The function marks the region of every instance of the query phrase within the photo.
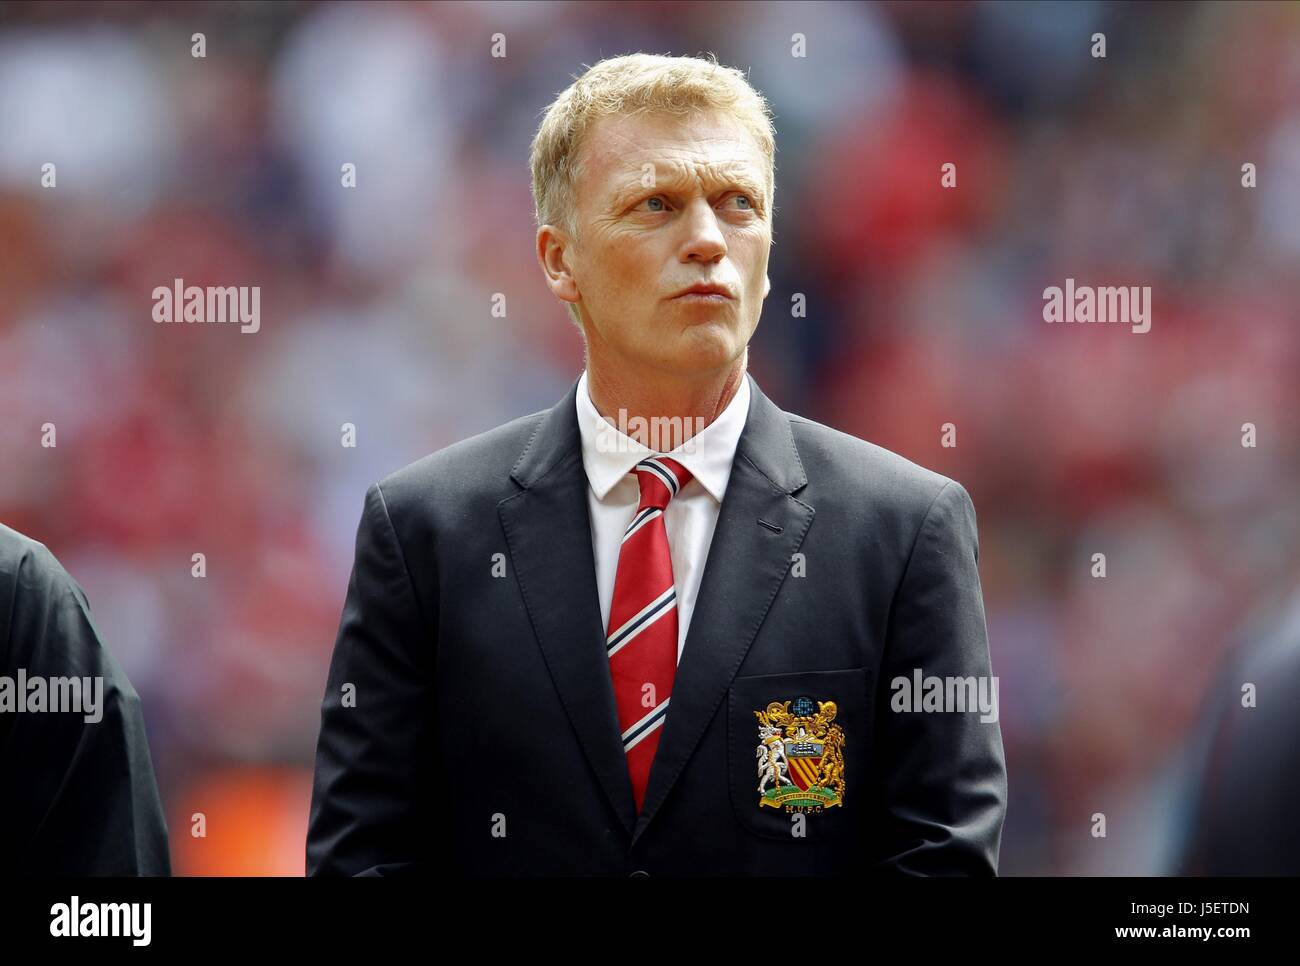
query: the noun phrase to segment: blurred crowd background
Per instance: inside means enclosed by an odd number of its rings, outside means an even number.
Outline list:
[[[772,100],[778,139],[773,288],[751,350],[751,372],[778,405],[880,444],[964,483],[978,508],[981,572],[1011,790],[1002,854],[1003,874],[1153,874],[1168,871],[1188,815],[1188,741],[1209,698],[1240,685],[1217,674],[1233,651],[1271,633],[1300,587],[1300,5],[1295,4],[655,3],[11,3],[0,6],[0,520],[47,544],[86,590],[99,628],[142,696],[178,874],[300,874],[320,705],[366,486],[423,454],[559,400],[581,368],[581,341],[537,268],[526,153],[542,110],[585,64],[623,52],[717,53]],[[260,285],[262,329],[154,324],[151,291],[180,277],[189,285]],[[1152,329],[1043,323],[1043,290],[1070,277],[1082,284],[1151,286]],[[358,188],[340,190],[340,164],[357,164]],[[957,188],[939,189],[943,163],[957,164]],[[57,164],[57,189],[40,187],[44,163]],[[357,426],[357,448],[340,446],[342,423]],[[188,834],[196,811],[207,815],[207,838]],[[207,555],[207,578],[191,577],[193,553]],[[57,447],[40,446],[43,423],[57,426]],[[957,447],[941,446],[942,424],[956,424]],[[1106,34],[1106,58],[1091,57],[1093,33]],[[1093,553],[1106,554],[1107,578],[1092,577]],[[790,56],[794,33],[807,36],[807,57]],[[493,293],[507,295],[507,317],[492,317]],[[1258,446],[1240,445],[1245,422],[1257,426]],[[206,35],[206,58],[190,56],[196,32]],[[489,56],[496,32],[506,36],[506,57]],[[1241,185],[1246,162],[1257,165],[1257,187]],[[1093,837],[1094,813],[1106,814],[1107,837]],[[796,292],[807,297],[806,318],[790,312]]]

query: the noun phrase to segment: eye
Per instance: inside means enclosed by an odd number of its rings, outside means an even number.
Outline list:
[[[661,205],[665,203],[662,196],[655,195],[644,199],[636,207],[654,202],[659,202]],[[658,208],[660,209],[651,208],[650,211],[657,213],[664,211],[666,208]]]

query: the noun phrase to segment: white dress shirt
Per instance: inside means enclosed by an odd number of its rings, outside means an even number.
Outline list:
[[[738,441],[747,418],[750,398],[749,377],[745,374],[737,391],[720,415],[689,442],[667,453],[693,474],[692,480],[669,502],[663,516],[670,548],[678,613],[678,658],[680,662],[711,541],[729,478]],[[640,488],[633,466],[652,452],[602,418],[590,398],[585,369],[577,386],[576,407],[581,437],[583,462],[589,485],[588,496],[598,593],[603,627],[607,628],[623,535],[639,504]]]

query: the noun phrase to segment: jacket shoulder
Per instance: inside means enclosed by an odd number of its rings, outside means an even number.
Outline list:
[[[80,587],[48,548],[42,543],[0,523],[0,619],[8,619],[11,603],[20,589],[24,596],[30,595],[47,599],[69,591],[80,592]]]
[[[389,512],[426,502],[435,495],[438,503],[466,505],[465,500],[486,499],[494,503],[514,491],[509,474],[549,410],[540,410],[446,446],[384,477],[376,483]]]
[[[87,613],[88,603],[83,589],[44,544],[0,523],[0,667],[11,667],[31,662],[36,641],[48,628],[49,615],[63,607]]]
[[[969,499],[963,486],[954,479],[922,466],[899,454],[878,445],[802,416],[787,412],[797,449],[810,481],[818,481],[821,498],[841,494],[855,501],[866,498],[876,505],[892,505],[900,509],[925,512],[944,489],[951,484]]]

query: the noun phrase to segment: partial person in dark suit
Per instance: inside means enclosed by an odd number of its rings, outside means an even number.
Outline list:
[[[0,524],[0,874],[14,876],[170,876],[167,830],[148,746],[139,697],[95,628],[84,591],[44,545]]]
[[[964,487],[886,450],[778,408],[747,371],[747,348],[767,295],[774,192],[774,138],[767,104],[739,72],[702,59],[630,55],[597,63],[553,102],[532,150],[538,257],[551,291],[567,305],[585,340],[586,367],[557,404],[431,454],[369,488],[324,700],[306,852],[308,874],[637,875],[995,874],[1006,803],[1005,759],[997,719],[974,708],[974,686],[993,686],[978,571],[975,511]],[[915,681],[969,684],[966,708],[897,701]]]
[[[1174,875],[1300,875],[1300,837],[1295,818],[1300,808],[1300,661],[1300,596],[1295,596],[1279,621],[1265,634],[1245,644],[1223,663],[1191,744],[1181,800],[1188,806],[1176,835]],[[1250,685],[1249,701],[1243,689]]]

